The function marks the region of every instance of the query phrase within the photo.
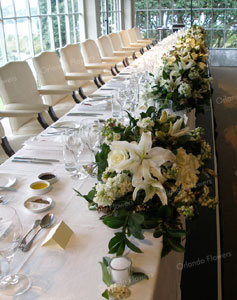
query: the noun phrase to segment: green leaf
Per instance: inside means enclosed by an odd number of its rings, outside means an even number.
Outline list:
[[[159,229],[158,229],[154,231],[153,236],[156,238],[158,238],[163,235],[163,231]]]
[[[143,253],[139,248],[132,243],[126,238],[126,245],[133,251],[137,253]]]
[[[177,251],[178,252],[185,252],[185,248],[173,239],[169,238],[167,238],[168,243],[169,243],[173,250]]]
[[[131,276],[131,284],[134,284],[139,282],[145,279],[148,280],[149,280],[149,278],[145,273],[139,272],[133,272]]]
[[[112,283],[112,277],[107,267],[103,262],[99,262],[101,266],[102,270],[102,274],[103,282],[108,286],[110,286]]]
[[[184,236],[186,236],[186,231],[184,230],[174,230],[168,229],[167,231],[169,235],[173,237],[180,238]]]
[[[141,224],[144,222],[144,216],[138,213],[132,213],[134,214],[130,215],[130,219],[132,219],[134,223]]]
[[[123,246],[125,239],[125,234],[121,232],[117,232],[119,233],[115,233],[115,235],[110,241],[108,246],[109,248],[109,252],[110,254],[114,253],[121,252],[123,248],[124,246],[125,248],[125,245]]]
[[[109,299],[109,293],[107,289],[102,293],[102,296],[107,299]]]
[[[108,216],[104,218],[103,219],[103,223],[107,225],[109,227],[115,229],[122,227],[124,224],[126,217],[109,216]]]
[[[110,257],[103,257],[103,262],[108,268],[111,258]]]
[[[125,249],[126,243],[125,245],[125,240],[124,240],[122,241],[121,241],[118,249],[116,253],[117,256],[121,256],[123,253]]]
[[[144,237],[142,233],[142,229],[141,225],[144,221],[144,216],[140,214],[136,213],[133,213],[135,214],[129,215],[128,220],[128,229],[131,234],[135,237],[139,239],[144,239]]]
[[[84,198],[84,199],[90,203],[93,203],[94,195],[95,197],[96,191],[94,187],[87,195],[83,195],[78,191],[74,189],[74,191],[78,194],[76,195]]]

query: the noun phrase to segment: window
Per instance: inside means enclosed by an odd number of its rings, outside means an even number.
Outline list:
[[[212,48],[237,48],[237,27],[236,23],[237,17],[237,1],[229,0],[192,0],[192,11],[191,8],[191,1],[177,0],[135,0],[135,24],[140,28],[143,33],[144,37],[150,37],[154,38],[165,37],[170,31],[173,24],[184,24],[189,27],[191,23],[204,26],[203,27],[207,30],[209,47]]]
[[[121,1],[119,0],[100,0],[100,17],[101,31],[101,35],[106,35],[112,32],[115,32],[121,30]]]
[[[2,65],[9,61],[16,60],[23,60],[33,56],[43,51],[52,50],[56,50],[68,43],[76,43],[80,42],[80,19],[82,15],[81,11],[83,10],[83,0],[5,0],[0,2],[0,65]]]

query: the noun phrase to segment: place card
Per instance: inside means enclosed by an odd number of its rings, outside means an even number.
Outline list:
[[[52,228],[46,238],[42,244],[42,246],[54,246],[59,247],[65,249],[65,248],[69,241],[73,233],[69,226],[62,221],[61,222]]]

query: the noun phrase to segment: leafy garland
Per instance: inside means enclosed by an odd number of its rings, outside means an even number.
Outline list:
[[[211,94],[211,77],[209,77],[207,61],[208,61],[208,50],[206,44],[206,33],[202,27],[197,26],[193,26],[189,29],[187,29],[185,33],[174,46],[174,48],[163,56],[161,66],[157,70],[156,74],[150,74],[150,78],[149,82],[145,84],[141,98],[145,100],[149,98],[162,104],[166,105],[168,100],[171,100],[173,105],[173,111],[186,110],[190,111],[195,108],[197,114],[204,111],[204,106],[209,105]]]
[[[202,137],[204,129],[198,128],[191,130],[187,127],[183,119],[176,115],[168,115],[164,112],[158,111],[154,107],[150,107],[146,112],[141,113],[140,117],[136,119],[129,115],[130,125],[126,127],[113,119],[108,119],[102,134],[107,138],[101,150],[96,156],[96,161],[98,168],[98,178],[100,182],[86,195],[82,195],[77,191],[78,195],[83,197],[88,201],[90,209],[94,209],[105,214],[100,218],[104,224],[113,229],[120,229],[108,243],[109,253],[118,255],[122,255],[126,246],[135,252],[142,253],[141,249],[131,242],[130,237],[132,236],[140,240],[144,239],[143,229],[153,229],[153,237],[158,238],[163,236],[163,247],[162,256],[166,255],[172,250],[183,252],[184,248],[181,244],[187,233],[183,228],[180,218],[181,214],[188,219],[198,215],[199,206],[205,206],[209,208],[214,208],[217,202],[213,195],[211,178],[215,173],[208,167],[211,157],[211,148]],[[160,163],[154,165],[154,161],[160,161]],[[154,154],[155,160],[151,160]],[[148,143],[151,146],[149,150]]]

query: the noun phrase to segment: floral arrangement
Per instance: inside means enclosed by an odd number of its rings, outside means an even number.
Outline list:
[[[216,204],[216,200],[213,196],[211,177],[215,174],[208,166],[211,158],[211,148],[202,137],[204,129],[198,128],[191,130],[186,125],[183,118],[176,115],[169,115],[164,111],[157,111],[154,107],[150,107],[146,112],[142,112],[139,118],[134,118],[128,113],[130,121],[129,126],[125,126],[114,119],[108,119],[102,133],[105,137],[106,142],[96,156],[99,183],[95,185],[88,195],[82,195],[78,192],[78,196],[82,196],[89,202],[89,208],[104,213],[101,219],[104,224],[114,229],[121,228],[109,242],[109,253],[115,253],[122,256],[126,246],[135,252],[142,253],[141,249],[131,242],[130,237],[132,236],[138,239],[144,239],[143,229],[153,229],[153,236],[157,238],[163,235],[163,256],[172,250],[179,251],[185,251],[181,243],[186,234],[180,219],[181,215],[187,218],[191,218],[198,215],[198,207],[203,206],[214,208]]]
[[[207,63],[208,59],[208,50],[206,44],[206,34],[203,28],[198,26],[193,26],[189,29],[187,29],[185,35],[179,38],[178,42],[174,45],[173,49],[163,56],[161,64],[157,69],[156,74],[151,74],[151,79],[148,85],[147,82],[142,90],[141,98],[147,103],[147,97],[166,105],[168,100],[171,100],[173,105],[173,111],[184,110],[191,110],[195,108],[197,113],[204,112],[204,106],[209,104],[211,93],[211,87],[210,83],[212,79],[209,75]]]

